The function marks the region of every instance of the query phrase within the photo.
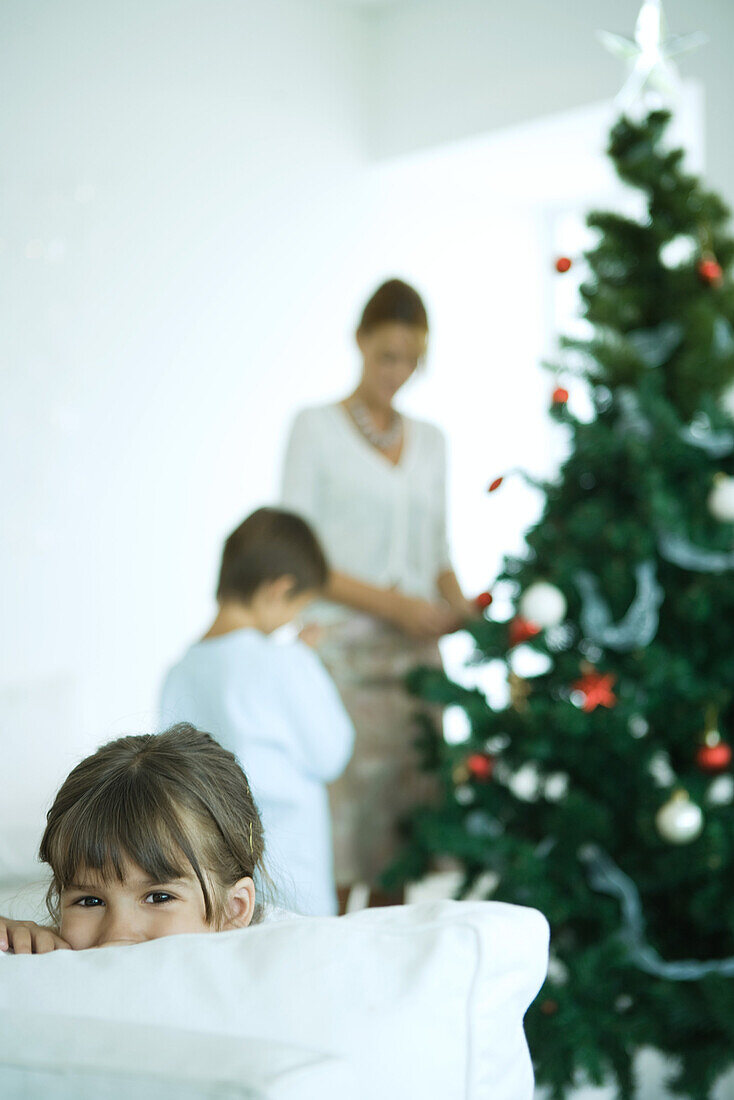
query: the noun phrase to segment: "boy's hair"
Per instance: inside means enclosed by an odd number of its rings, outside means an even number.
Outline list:
[[[233,599],[248,602],[262,584],[290,575],[294,578],[293,595],[309,590],[316,591],[324,587],[328,578],[328,565],[323,551],[312,529],[299,515],[271,507],[264,507],[253,512],[227,539],[224,546],[216,596],[218,600]]]
[[[50,914],[58,924],[60,894],[85,869],[100,871],[104,881],[122,880],[126,858],[136,863],[154,882],[166,882],[194,872],[203,890],[207,923],[220,927],[224,920],[224,891],[240,879],[260,871],[264,847],[263,827],[246,777],[236,758],[210,735],[182,722],[159,734],[128,736],[109,742],[79,763],[63,783],[48,814],[39,854],[41,860],[49,864],[54,875],[45,900]],[[253,920],[262,919],[262,909],[258,903]]]

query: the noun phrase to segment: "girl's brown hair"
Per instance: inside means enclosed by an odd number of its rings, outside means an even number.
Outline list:
[[[428,331],[428,319],[425,306],[419,294],[413,287],[399,279],[393,278],[382,284],[371,297],[364,308],[357,332],[365,334],[385,323],[402,323]]]
[[[105,744],[71,770],[47,814],[47,825],[40,845],[40,859],[49,864],[54,875],[45,901],[50,914],[58,924],[60,892],[71,884],[82,869],[100,871],[105,882],[115,877],[122,883],[125,858],[138,865],[154,882],[165,882],[194,872],[203,891],[207,923],[219,928],[224,920],[224,891],[243,877],[267,877],[262,867],[264,840],[261,820],[246,777],[234,755],[222,747],[211,735],[183,722],[159,734],[127,736]],[[262,906],[257,904],[253,921],[262,920]]]

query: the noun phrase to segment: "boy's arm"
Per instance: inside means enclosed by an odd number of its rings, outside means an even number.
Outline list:
[[[331,782],[342,773],[352,754],[354,742],[354,728],[335,685],[319,658],[304,643],[296,642],[290,648],[289,659],[284,661],[281,700],[288,722],[298,743],[305,769],[313,776],[325,782]]]
[[[65,949],[71,949],[70,945],[59,936],[53,928],[38,925],[32,921],[23,921],[13,920],[0,916],[0,952],[11,952],[15,954],[46,953],[56,950]]]

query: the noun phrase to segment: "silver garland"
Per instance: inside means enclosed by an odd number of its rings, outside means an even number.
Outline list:
[[[653,369],[663,365],[680,345],[684,334],[683,326],[678,322],[664,322],[653,328],[633,330],[627,334],[626,339],[645,366]]]
[[[679,437],[686,443],[704,451],[713,458],[721,458],[731,453],[734,448],[734,432],[728,430],[714,431],[711,427],[709,418],[703,414],[694,418],[690,425],[683,426],[679,432]]]
[[[589,883],[592,889],[616,898],[621,904],[623,925],[621,937],[627,948],[630,961],[642,971],[670,981],[697,981],[711,974],[729,977],[734,976],[734,957],[711,961],[689,960],[667,962],[660,955],[645,939],[645,925],[639,893],[635,884],[614,862],[608,855],[595,845],[588,844],[579,853],[579,859],[585,864]]]
[[[727,358],[734,353],[734,332],[729,322],[724,317],[717,317],[714,323],[712,335],[711,352],[717,358]]]
[[[581,624],[584,635],[599,646],[618,651],[627,651],[647,646],[656,635],[659,622],[659,609],[664,597],[663,588],[657,583],[655,562],[647,559],[635,567],[637,589],[636,594],[624,617],[616,624],[612,622],[610,609],[599,593],[599,582],[590,572],[580,571],[576,574],[575,582],[582,598]]]
[[[690,571],[708,573],[721,573],[734,569],[734,552],[709,550],[695,546],[684,537],[671,532],[661,531],[658,536],[658,546],[660,554],[669,563]]]
[[[617,392],[616,403],[618,410],[618,416],[615,426],[615,430],[625,436],[631,435],[647,441],[652,437],[653,429],[650,421],[642,412],[637,394],[628,387],[620,387]]]
[[[693,418],[691,423],[680,428],[678,434],[680,439],[687,444],[702,450],[711,457],[717,459],[725,457],[734,451],[734,433],[730,430],[713,430],[709,419],[704,413]],[[615,430],[625,436],[633,436],[646,441],[652,438],[654,430],[650,419],[642,412],[638,395],[630,387],[619,387],[616,397],[618,415]]]

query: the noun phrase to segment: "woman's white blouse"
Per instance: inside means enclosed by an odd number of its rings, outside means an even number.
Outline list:
[[[330,404],[303,410],[294,418],[285,459],[282,495],[283,506],[307,518],[320,539],[333,569],[380,587],[396,587],[406,594],[431,599],[437,596],[436,578],[451,567],[446,533],[446,448],[443,433],[432,424],[403,416],[405,436],[400,462],[395,466],[365,439],[342,405]]]

